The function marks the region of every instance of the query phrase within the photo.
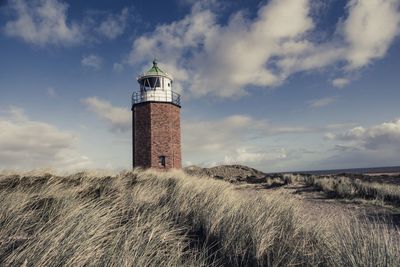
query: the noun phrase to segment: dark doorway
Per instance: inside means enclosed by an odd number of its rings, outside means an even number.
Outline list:
[[[159,166],[161,167],[165,167],[166,165],[166,157],[164,156],[159,156]]]

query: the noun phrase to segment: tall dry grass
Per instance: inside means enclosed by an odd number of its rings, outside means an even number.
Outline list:
[[[157,199],[149,197],[161,193],[156,186],[154,192],[148,184],[133,186],[137,178],[137,173],[129,173],[116,177],[91,177],[82,173],[67,177],[57,177],[49,175],[34,177],[2,177],[0,181],[0,198],[2,202],[0,209],[0,265],[17,266],[25,263],[29,266],[195,266],[206,266],[205,259],[200,252],[193,253],[188,248],[188,240],[185,234],[186,228],[177,226],[171,218],[169,209],[157,205]]]
[[[358,179],[351,179],[347,177],[325,177],[312,176],[304,178],[305,183],[316,188],[325,192],[333,197],[352,199],[355,198],[372,199],[398,206],[400,206],[400,186],[393,184],[387,184],[372,182],[368,182],[362,181]]]
[[[311,224],[301,212],[300,203],[285,194],[251,194],[238,190],[234,185],[205,177],[192,177],[178,171],[164,173],[137,170],[113,176],[95,176],[85,173],[61,177],[49,174],[32,176],[4,175],[0,177],[0,265],[16,266],[20,265],[33,266],[348,266],[352,265],[367,266],[396,266],[400,257],[398,231],[377,223],[362,224],[353,218]]]

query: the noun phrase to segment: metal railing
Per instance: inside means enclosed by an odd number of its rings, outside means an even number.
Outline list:
[[[173,91],[163,91],[159,92],[155,91],[148,91],[143,93],[139,92],[134,92],[132,95],[132,106],[139,103],[146,102],[154,101],[157,102],[169,102],[174,104],[180,107],[181,105],[181,95]]]

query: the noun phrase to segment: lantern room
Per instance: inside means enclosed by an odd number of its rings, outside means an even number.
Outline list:
[[[148,71],[138,77],[137,80],[139,84],[139,92],[134,92],[132,96],[132,106],[139,103],[152,101],[159,102],[169,102],[174,104],[180,107],[180,95],[176,93],[172,90],[173,80],[171,76],[160,68],[159,68],[156,60],[154,60],[153,65]]]

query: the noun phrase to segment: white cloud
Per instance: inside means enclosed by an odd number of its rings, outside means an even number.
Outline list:
[[[121,35],[122,35],[125,30],[127,23],[128,16],[129,12],[128,8],[123,8],[121,12],[121,14],[109,14],[107,18],[101,22],[101,23],[97,29],[96,27],[96,29],[99,34],[104,36],[109,39],[114,39]]]
[[[326,153],[328,157],[319,159],[318,164],[326,167],[324,168],[347,168],[364,167],[389,166],[398,164],[400,149],[400,119],[391,121],[368,127],[359,126],[354,127],[343,133],[329,133],[325,135],[326,139],[331,141],[334,145],[332,149]]]
[[[97,70],[101,68],[103,63],[103,58],[97,55],[92,54],[90,55],[84,56],[81,61],[81,64],[84,66],[96,69]]]
[[[129,14],[130,10],[124,7],[119,14],[115,14],[98,10],[87,12],[81,21],[71,20],[68,13],[69,4],[65,0],[15,0],[7,2],[6,6],[13,17],[7,21],[3,29],[5,34],[11,37],[19,38],[28,43],[40,46],[53,45],[68,46],[94,42],[98,43],[104,39],[112,40],[123,34],[128,25]]]
[[[371,0],[367,1],[357,0],[352,0],[349,4],[349,16],[344,24],[344,32],[346,40],[349,44],[349,48],[346,56],[349,63],[348,69],[357,69],[369,64],[370,60],[382,58],[395,38],[399,34],[400,20],[400,13],[399,9],[400,1],[396,0]]]
[[[367,128],[361,126],[355,127],[342,134],[332,135],[332,139],[336,140],[352,142],[357,145],[361,148],[374,150],[385,149],[394,149],[400,151],[400,119],[389,122],[385,122],[379,125],[374,126]]]
[[[312,20],[307,16],[308,10],[307,0],[292,1],[286,0],[284,1],[273,1],[259,10],[257,20],[249,22],[241,12],[233,16],[226,27],[217,24],[216,15],[209,10],[200,8],[196,5],[193,9],[192,13],[181,20],[168,25],[160,25],[152,35],[143,36],[135,40],[131,54],[131,62],[135,63],[142,60],[146,60],[157,52],[156,56],[165,59],[166,65],[173,65],[173,69],[167,69],[174,75],[176,79],[185,82],[189,82],[190,89],[193,94],[200,95],[212,93],[222,96],[240,95],[244,93],[243,88],[246,85],[266,86],[279,84],[284,78],[264,66],[271,57],[281,54],[283,49],[290,53],[305,49],[308,44],[297,40],[313,27]],[[176,77],[175,70],[179,70],[180,76]],[[285,23],[289,17],[292,23]],[[189,58],[185,57],[189,53]]]
[[[336,97],[325,97],[327,98],[315,99],[308,102],[309,106],[309,107],[314,108],[319,108],[324,107],[330,105],[336,101],[337,100]]]
[[[271,161],[282,160],[288,157],[285,149],[283,148],[271,150],[267,152],[263,151],[251,151],[247,148],[239,148],[232,154],[226,155],[224,159],[224,164],[252,164],[250,165],[259,164],[263,164]]]
[[[76,44],[82,41],[83,37],[80,26],[76,23],[67,21],[67,13],[68,5],[62,1],[54,0],[34,0],[30,1],[18,0],[14,0],[9,3],[11,10],[15,12],[16,18],[7,22],[4,29],[5,33],[9,36],[20,38],[29,43],[42,46],[48,44],[67,45]]]
[[[356,126],[356,123],[352,122],[344,122],[340,123],[333,123],[329,124],[324,128],[327,130],[331,130],[344,129],[348,129],[348,128]]]
[[[338,88],[342,88],[347,85],[349,84],[350,80],[351,79],[345,78],[335,78],[337,79],[333,79],[332,82],[333,85]]]
[[[359,126],[351,129],[344,134],[342,135],[340,139],[345,140],[352,140],[359,139],[363,137],[366,131],[367,130],[360,126]]]
[[[113,71],[118,72],[122,72],[124,69],[124,65],[120,63],[114,63],[113,66]]]
[[[90,164],[90,160],[85,156],[80,153],[76,147],[78,141],[78,137],[72,133],[63,131],[48,123],[30,120],[25,114],[22,109],[13,107],[9,110],[7,116],[0,116],[0,168],[9,168],[28,169],[44,167],[50,167],[60,169],[82,168]]]
[[[352,1],[348,7],[349,15],[338,24],[336,33],[331,39],[319,44],[313,40],[315,25],[314,19],[311,15],[313,6],[309,0],[272,0],[259,8],[257,15],[254,19],[248,19],[242,11],[232,15],[226,25],[217,22],[217,12],[206,5],[195,4],[191,13],[181,20],[157,26],[154,32],[142,35],[134,41],[129,60],[131,64],[140,64],[155,56],[163,60],[165,68],[177,79],[179,88],[187,88],[191,94],[200,96],[210,94],[225,97],[239,96],[246,94],[246,87],[253,86],[264,88],[278,86],[295,72],[318,70],[339,64],[346,67],[341,71],[357,69],[367,65],[373,60],[383,57],[398,32],[399,17],[398,1],[388,0]],[[338,86],[344,86],[346,82],[344,78],[333,82]],[[384,27],[383,31],[375,36],[375,29]],[[363,32],[367,37],[356,37]],[[376,12],[371,12],[372,7]]]
[[[88,97],[90,98],[82,99],[82,103],[86,104],[90,111],[94,112],[95,114],[106,122],[107,122],[109,126],[112,131],[126,131],[131,129],[132,116],[129,110],[125,108],[113,106],[111,103],[105,100],[102,100],[96,97]]]
[[[336,135],[332,133],[327,133],[324,135],[325,139],[330,140],[334,140],[336,137]]]

